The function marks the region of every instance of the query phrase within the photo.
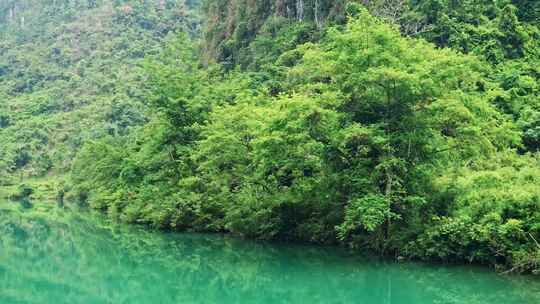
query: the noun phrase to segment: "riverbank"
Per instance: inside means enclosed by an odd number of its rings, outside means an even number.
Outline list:
[[[484,265],[477,263],[467,263],[464,261],[439,261],[431,259],[417,259],[408,257],[396,256],[383,256],[373,251],[348,248],[339,244],[325,244],[302,241],[286,240],[260,240],[244,237],[228,232],[222,232],[218,233],[210,231],[205,232],[201,231],[177,231],[160,229],[143,224],[125,223],[118,219],[114,219],[100,211],[69,201],[64,205],[60,206],[51,194],[52,192],[42,191],[35,197],[49,197],[44,200],[29,199],[30,204],[26,204],[16,201],[0,200],[0,212],[11,212],[27,218],[38,217],[44,220],[54,219],[60,213],[66,212],[73,213],[81,212],[83,217],[87,214],[91,214],[95,217],[96,215],[112,225],[124,226],[150,233],[166,234],[183,234],[181,233],[207,235],[224,236],[234,238],[240,240],[252,241],[265,244],[281,244],[291,246],[308,246],[327,248],[334,248],[337,250],[347,250],[352,254],[358,256],[366,255],[390,262],[409,263],[421,263],[435,267],[469,267],[483,269],[492,273],[501,275],[520,276],[532,278],[539,280],[540,278],[537,274],[523,273],[509,269],[495,267],[492,265]],[[41,190],[47,190],[51,187],[46,187],[42,185]]]
[[[0,200],[8,200],[12,197],[20,196],[24,188],[29,189],[30,193],[28,198],[35,201],[46,202],[55,202],[57,199],[59,191],[64,188],[65,181],[65,177],[61,176],[50,175],[48,176],[19,179],[12,179],[4,181],[0,186]]]

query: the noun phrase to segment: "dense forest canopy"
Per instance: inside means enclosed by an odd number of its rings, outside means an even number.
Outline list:
[[[14,183],[11,175],[38,176],[68,173],[69,182],[59,190],[62,196],[104,211],[114,218],[162,229],[225,232],[256,238],[344,244],[353,248],[402,258],[481,263],[513,271],[540,272],[540,78],[540,2],[515,0],[374,0],[350,1],[304,0],[206,0],[201,5],[200,27],[195,3],[176,1],[38,1],[24,5],[2,2],[2,34],[7,37],[0,46],[0,170],[6,183]]]

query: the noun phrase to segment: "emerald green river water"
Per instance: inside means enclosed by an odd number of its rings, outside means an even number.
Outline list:
[[[161,303],[254,303],[258,304],[295,303],[425,304],[429,303],[490,304],[540,304],[540,281],[524,276],[503,276],[482,267],[430,265],[414,263],[395,263],[360,257],[359,253],[353,254],[342,249],[301,245],[266,243],[243,240],[227,236],[152,232],[136,227],[110,223],[99,215],[87,212],[75,212],[54,208],[47,210],[35,209],[1,208],[11,203],[0,203],[0,304],[29,303],[49,304],[138,303],[156,304]]]

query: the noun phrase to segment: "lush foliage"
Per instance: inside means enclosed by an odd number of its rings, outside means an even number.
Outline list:
[[[166,35],[186,24],[167,23],[178,11],[175,1],[114,2],[91,8],[73,20],[78,23],[112,11],[107,20],[126,32],[106,36],[120,55],[119,59],[92,45],[93,34],[80,40],[80,47],[58,50],[58,63],[38,65],[41,54],[6,46],[0,59],[0,95],[7,100],[0,115],[0,138],[7,148],[0,150],[0,170],[38,175],[71,166],[71,157],[84,142],[72,165],[71,184],[61,189],[62,198],[80,201],[120,219],[164,229],[229,232],[259,239],[280,239],[343,244],[355,248],[398,257],[489,264],[516,271],[540,273],[540,195],[538,191],[540,132],[540,7],[533,1],[428,0],[424,1],[383,0],[365,1],[286,0],[236,1],[205,1],[204,37],[200,47],[186,34]],[[13,46],[18,41],[39,46],[52,40],[10,32],[9,26],[3,29],[9,39],[2,43]],[[96,60],[73,59],[59,54],[85,51]],[[103,72],[105,65],[120,69],[112,74]],[[58,75],[71,75],[68,81]]]
[[[89,203],[127,221],[147,224],[166,229],[185,229],[201,231],[227,231],[251,237],[270,239],[274,238],[329,243],[338,242],[384,254],[451,261],[469,261],[503,266],[525,271],[538,270],[539,202],[534,185],[540,176],[534,156],[520,156],[514,151],[522,148],[519,128],[497,103],[504,89],[492,75],[498,69],[481,58],[438,47],[420,40],[405,37],[394,27],[358,8],[350,7],[355,16],[344,26],[338,25],[304,41],[292,39],[305,24],[294,24],[275,33],[274,48],[267,48],[266,27],[251,43],[254,53],[244,73],[226,67],[227,72],[213,66],[201,70],[193,60],[197,52],[183,38],[147,62],[153,91],[148,97],[155,112],[152,122],[126,137],[109,138],[86,145],[77,158],[74,169],[74,182],[88,197]]]
[[[175,31],[197,26],[187,16],[183,1],[114,1],[91,1],[17,0],[19,1],[0,1],[0,183],[14,183],[13,176],[28,178],[51,173],[61,174],[70,168],[71,161],[81,144],[88,139],[101,137],[106,134],[125,135],[130,128],[146,121],[144,105],[142,101],[144,80],[141,76],[139,63],[146,55],[154,53],[163,41]]]

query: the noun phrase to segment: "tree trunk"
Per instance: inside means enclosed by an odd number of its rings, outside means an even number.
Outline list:
[[[296,0],[296,13],[298,21],[303,21],[304,17],[304,1],[302,0]]]
[[[321,24],[319,18],[319,0],[315,0],[314,7],[314,18],[317,28],[321,29]]]

